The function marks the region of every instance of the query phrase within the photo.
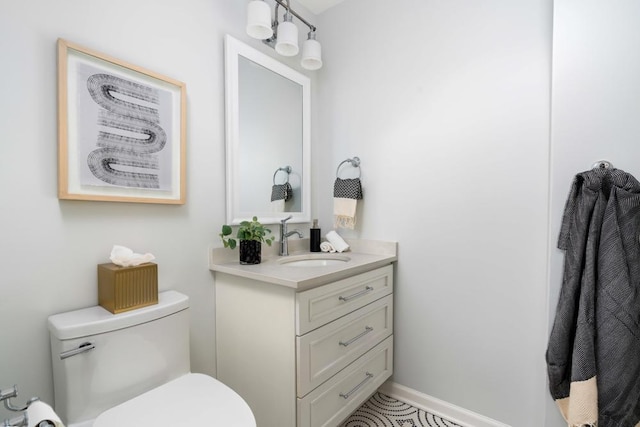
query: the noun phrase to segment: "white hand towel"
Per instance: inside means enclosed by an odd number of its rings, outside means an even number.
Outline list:
[[[334,183],[334,226],[342,228],[354,229],[356,222],[356,214],[357,200],[362,199],[362,190],[361,183],[359,178],[349,179],[345,179],[337,178]]]
[[[280,200],[275,200],[271,201],[271,211],[274,212],[284,212],[285,210],[285,200],[283,199],[278,199]]]
[[[336,231],[332,230],[326,234],[326,238],[329,243],[335,248],[336,252],[340,253],[346,251],[349,247],[349,246]]]
[[[331,243],[325,241],[320,244],[320,248],[322,252],[327,252],[332,253],[336,252],[336,250]]]
[[[29,405],[26,412],[28,417],[28,427],[35,427],[43,422],[47,422],[56,427],[64,427],[64,425],[59,417],[49,405],[41,401],[35,401]]]
[[[287,182],[283,184],[275,184],[272,186],[271,201],[271,212],[285,212],[285,202],[289,201],[292,197],[293,193],[291,185]]]

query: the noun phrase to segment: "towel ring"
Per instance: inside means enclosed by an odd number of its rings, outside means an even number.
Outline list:
[[[606,160],[602,160],[595,162],[592,166],[593,169],[613,169],[613,164],[610,162]]]
[[[351,159],[347,159],[341,162],[338,166],[336,170],[336,177],[339,178],[339,173],[341,166],[345,163],[349,163],[354,167],[358,169],[358,178],[362,177],[361,176],[360,161],[359,157],[354,157]]]
[[[281,167],[277,169],[274,173],[273,178],[273,185],[276,185],[275,181],[277,173],[281,171],[286,172],[286,181],[282,184],[285,184],[289,182],[289,174],[291,173],[292,169],[290,166],[284,166],[286,167]]]

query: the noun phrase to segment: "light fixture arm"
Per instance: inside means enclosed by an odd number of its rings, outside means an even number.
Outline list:
[[[246,31],[249,36],[259,40],[271,47],[279,54],[286,57],[296,56],[300,50],[299,45],[298,26],[293,23],[294,16],[310,29],[302,47],[301,67],[308,70],[317,70],[322,67],[322,47],[316,38],[316,28],[291,8],[291,0],[273,0],[275,4],[275,17],[271,13],[271,9],[265,0],[250,0],[247,7],[247,20]],[[283,22],[279,22],[279,9],[281,5],[285,9]]]
[[[282,6],[290,13],[297,18],[307,26],[308,26],[312,33],[316,31],[316,27],[309,23],[290,7],[290,3],[289,0],[286,0],[286,4],[284,0],[273,0],[277,3]],[[276,15],[277,17],[277,12]]]

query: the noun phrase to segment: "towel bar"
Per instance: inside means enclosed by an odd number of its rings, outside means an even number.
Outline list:
[[[339,173],[341,166],[345,163],[350,163],[353,167],[358,169],[358,178],[362,177],[361,176],[360,161],[359,157],[353,157],[353,158],[342,161],[338,166],[336,170],[336,177],[339,178]]]
[[[291,166],[284,166],[286,167],[281,167],[277,169],[274,173],[273,178],[273,185],[276,185],[275,179],[278,172],[282,171],[286,172],[287,176],[286,181],[282,184],[288,183],[289,181],[289,174],[290,174],[292,170]]]

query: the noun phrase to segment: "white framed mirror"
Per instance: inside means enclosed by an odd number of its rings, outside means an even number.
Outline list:
[[[226,212],[228,224],[237,224],[256,215],[263,224],[274,224],[291,215],[291,222],[310,222],[310,81],[308,77],[226,34],[225,41],[226,160]]]

